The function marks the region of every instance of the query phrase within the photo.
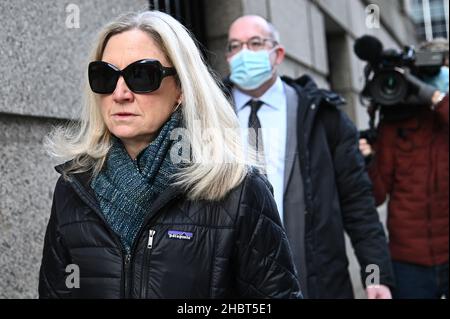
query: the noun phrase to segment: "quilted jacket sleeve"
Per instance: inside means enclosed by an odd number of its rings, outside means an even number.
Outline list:
[[[390,256],[386,237],[376,209],[375,202],[373,195],[373,186],[367,174],[363,157],[358,148],[358,134],[355,126],[344,112],[339,112],[340,116],[338,131],[339,140],[335,151],[334,162],[337,186],[339,193],[343,221],[344,227],[351,240],[356,255],[361,268],[361,276],[364,285],[369,274],[366,270],[368,265],[377,265],[380,270],[380,283],[392,287],[394,286],[393,273],[390,260]]]
[[[58,200],[63,194],[61,193],[62,187],[62,180],[60,179],[57,184],[54,194],[50,218],[48,224],[45,236],[42,261],[40,270],[39,281],[39,298],[66,298],[70,297],[70,291],[65,284],[67,273],[65,272],[66,266],[70,264],[70,258],[66,251],[58,225]]]
[[[302,298],[299,281],[286,234],[282,226],[275,202],[270,192],[268,181],[256,173],[251,173],[245,180],[240,202],[238,215],[236,223],[236,235],[235,252],[233,260],[236,276],[236,287],[239,298]]]

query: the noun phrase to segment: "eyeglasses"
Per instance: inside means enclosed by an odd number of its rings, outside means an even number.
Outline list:
[[[229,41],[226,48],[228,54],[232,55],[238,52],[242,49],[243,45],[245,44],[249,50],[256,51],[258,51],[264,49],[266,42],[271,42],[274,47],[278,44],[275,40],[267,38],[256,37],[252,37],[248,41],[242,42],[244,41],[235,40]]]
[[[158,60],[148,59],[144,59],[132,63],[122,70],[119,69],[112,64],[102,61],[95,61],[90,63],[88,69],[89,84],[93,92],[100,94],[109,94],[113,93],[116,87],[119,77],[122,76],[129,89],[135,93],[149,93],[155,91],[159,88],[164,77],[176,75],[176,70],[172,67],[163,67]]]

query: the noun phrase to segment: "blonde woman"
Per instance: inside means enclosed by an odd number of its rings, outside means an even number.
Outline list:
[[[239,136],[237,119],[230,105],[206,67],[194,42],[184,27],[170,16],[160,12],[153,11],[123,15],[105,27],[98,39],[88,69],[89,84],[84,112],[78,125],[56,129],[46,142],[54,155],[72,159],[55,169],[62,174],[56,185],[50,219],[46,232],[39,284],[39,294],[41,298],[277,298],[301,298],[298,279],[285,233],[282,227],[273,198],[264,178],[244,158]],[[189,140],[189,145],[173,149],[182,138]],[[212,127],[215,133],[204,135]],[[175,130],[183,132],[180,139]]]

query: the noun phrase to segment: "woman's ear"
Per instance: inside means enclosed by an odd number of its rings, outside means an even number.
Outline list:
[[[182,101],[183,97],[181,93],[180,94],[177,99],[175,107],[172,113],[176,112],[179,108],[182,103]]]

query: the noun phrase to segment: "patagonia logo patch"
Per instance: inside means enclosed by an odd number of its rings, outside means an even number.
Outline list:
[[[169,230],[168,233],[168,237],[171,239],[191,240],[193,236],[193,233],[189,232],[173,230]]]

